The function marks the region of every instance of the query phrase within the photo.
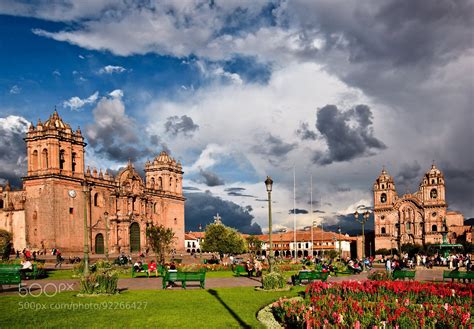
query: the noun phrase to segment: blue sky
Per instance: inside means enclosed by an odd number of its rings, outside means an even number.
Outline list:
[[[199,203],[208,202],[217,213],[224,206],[229,223],[248,227],[251,220],[266,228],[266,209],[260,200],[265,198],[264,179],[269,174],[275,179],[275,227],[291,227],[293,219],[288,210],[293,208],[293,166],[297,177],[296,204],[299,209],[309,209],[309,176],[314,178],[314,206],[320,211],[316,219],[334,224],[361,204],[371,204],[371,186],[384,164],[395,180],[399,193],[416,190],[419,182],[434,160],[446,176],[448,205],[469,217],[473,215],[474,153],[470,142],[473,138],[473,80],[472,3],[441,1],[431,5],[421,1],[407,3],[367,1],[349,3],[336,1],[213,1],[120,2],[105,0],[74,2],[66,0],[52,3],[45,1],[3,1],[0,5],[0,136],[3,145],[19,145],[26,121],[46,120],[56,106],[63,119],[74,127],[80,126],[88,142],[88,165],[117,170],[130,156],[138,167],[164,149],[183,162],[186,186],[199,196]],[[0,180],[19,180],[24,160],[24,149],[0,155]],[[302,214],[298,216],[299,226],[309,225],[316,215]],[[200,214],[195,212],[188,222],[197,225]]]

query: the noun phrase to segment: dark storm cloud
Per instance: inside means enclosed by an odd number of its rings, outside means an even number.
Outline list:
[[[19,187],[21,186],[21,176],[26,174],[26,145],[23,139],[26,135],[27,128],[29,124],[25,118],[16,116],[9,116],[4,118],[0,118],[0,184],[4,184],[8,180],[12,186]]]
[[[326,141],[328,148],[327,153],[316,153],[313,159],[316,163],[323,165],[327,165],[335,162],[348,161],[356,158],[373,155],[373,150],[386,148],[383,143],[373,136],[372,115],[370,108],[366,105],[358,105],[353,108],[346,111],[340,110],[334,105],[327,105],[317,111],[317,120],[316,127]]]
[[[186,137],[191,137],[195,131],[199,129],[199,125],[195,124],[192,119],[192,118],[186,115],[182,115],[181,117],[175,116],[168,117],[165,125],[166,133],[171,134],[169,135],[175,136],[182,135]]]
[[[168,153],[169,154],[171,154],[171,150],[168,147],[166,143],[164,143],[160,137],[156,135],[151,135],[150,138],[150,142],[151,146],[153,146]]]
[[[287,143],[283,141],[280,137],[274,136],[272,134],[268,134],[263,137],[258,137],[255,139],[259,140],[263,138],[258,144],[253,147],[253,151],[257,153],[263,154],[268,156],[268,159],[271,163],[276,164],[291,151],[297,147],[297,143]]]
[[[223,191],[227,192],[227,195],[231,196],[250,197],[255,198],[255,196],[249,194],[241,193],[247,189],[240,187],[230,187],[232,188],[227,188]]]
[[[325,211],[319,210],[313,210],[313,213],[327,213]]]
[[[182,191],[200,191],[202,190],[196,187],[186,186],[185,185],[182,189],[184,190]]]
[[[294,214],[292,213],[299,214],[306,214],[310,213],[308,211],[304,209],[300,209],[296,208],[297,209],[290,209],[288,212],[288,214]]]
[[[94,120],[94,124],[86,126],[85,135],[89,144],[98,155],[114,161],[135,161],[149,155],[153,155],[155,152],[142,142],[140,132],[140,128],[134,120],[126,115],[124,105],[121,99],[116,97],[108,98],[103,97],[100,101],[97,106],[93,111]]]
[[[187,200],[185,204],[185,216],[186,230],[197,230],[200,224],[204,227],[215,220],[213,218],[218,212],[221,217],[224,224],[231,227],[236,228],[239,232],[249,234],[262,234],[261,227],[256,223],[252,223],[254,216],[250,213],[252,209],[248,207],[242,207],[239,205],[229,201],[224,200],[209,193],[184,193]]]
[[[463,214],[466,218],[473,217],[474,213],[474,199],[473,195],[474,177],[474,169],[463,167],[467,164],[460,163],[455,165],[446,163],[447,164],[440,163],[438,167],[445,175],[446,186],[446,199],[449,206],[449,209],[454,210],[466,209]]]
[[[346,215],[336,215],[332,218],[332,222],[336,221],[336,224],[330,224],[326,225],[323,221],[323,229],[326,231],[332,231],[336,232],[339,226],[343,234],[347,233],[351,235],[360,235],[362,231],[361,224],[355,220],[353,214],[348,214]],[[368,220],[365,224],[365,233],[374,229],[373,213],[372,212]]]
[[[302,139],[300,140],[316,140],[317,138],[317,133],[309,129],[309,124],[305,122],[301,122],[299,127],[296,131],[296,135]]]
[[[422,178],[422,173],[420,164],[416,160],[411,163],[403,163],[400,167],[399,171],[395,177],[395,183],[398,190],[403,193],[410,193],[413,191],[415,191]]]
[[[225,183],[223,179],[222,179],[216,174],[210,171],[200,169],[200,171],[199,173],[202,179],[201,181],[208,186],[212,187],[215,186],[224,185]]]

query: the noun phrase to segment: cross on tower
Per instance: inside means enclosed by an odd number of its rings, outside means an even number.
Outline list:
[[[212,217],[214,218],[214,223],[217,224],[222,224],[221,218],[217,212],[216,216]]]

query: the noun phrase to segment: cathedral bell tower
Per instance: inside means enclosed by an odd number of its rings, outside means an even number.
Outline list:
[[[172,158],[163,150],[152,162],[148,161],[145,165],[146,183],[146,187],[153,190],[163,193],[172,194],[182,196],[182,178],[183,172],[181,163]]]
[[[440,170],[433,164],[430,170],[425,174],[421,183],[420,184],[420,191],[422,195],[423,204],[426,206],[446,206],[445,195],[445,183],[444,176]]]
[[[69,125],[63,122],[56,110],[44,124],[39,120],[36,126],[30,125],[26,137],[28,165],[27,178],[32,179],[36,177],[42,177],[46,175],[59,175],[80,178],[84,178],[84,148],[86,144],[79,128],[74,132]]]
[[[391,207],[397,198],[397,193],[395,189],[395,185],[393,179],[387,172],[384,168],[379,176],[376,180],[373,186],[374,200],[374,209]]]

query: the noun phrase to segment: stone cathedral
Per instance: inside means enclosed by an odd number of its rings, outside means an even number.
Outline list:
[[[99,254],[104,253],[104,247],[106,242],[110,253],[126,252],[138,252],[147,248],[146,227],[161,224],[174,230],[176,238],[176,249],[181,249],[184,244],[184,207],[185,199],[182,193],[182,165],[164,152],[145,164],[145,181],[138,173],[131,162],[114,177],[109,172],[85,167],[85,150],[86,144],[79,128],[75,131],[59,117],[56,110],[45,123],[39,121],[36,126],[31,124],[25,137],[28,169],[23,181],[23,189],[13,191],[8,183],[4,187],[0,186],[0,228],[13,232],[14,248],[48,249],[55,248],[72,253],[84,251],[84,220],[87,220],[87,230],[90,252]]]
[[[433,164],[431,168],[423,177],[418,189],[415,193],[398,196],[393,179],[384,168],[373,186],[374,208],[375,250],[385,248],[389,250],[394,247],[400,250],[401,245],[410,243],[424,245],[428,243],[434,244],[442,242],[442,232],[447,231],[448,242],[455,243],[460,240],[471,241],[471,226],[464,226],[464,218],[461,213],[448,210],[445,195],[445,181],[443,173]]]

